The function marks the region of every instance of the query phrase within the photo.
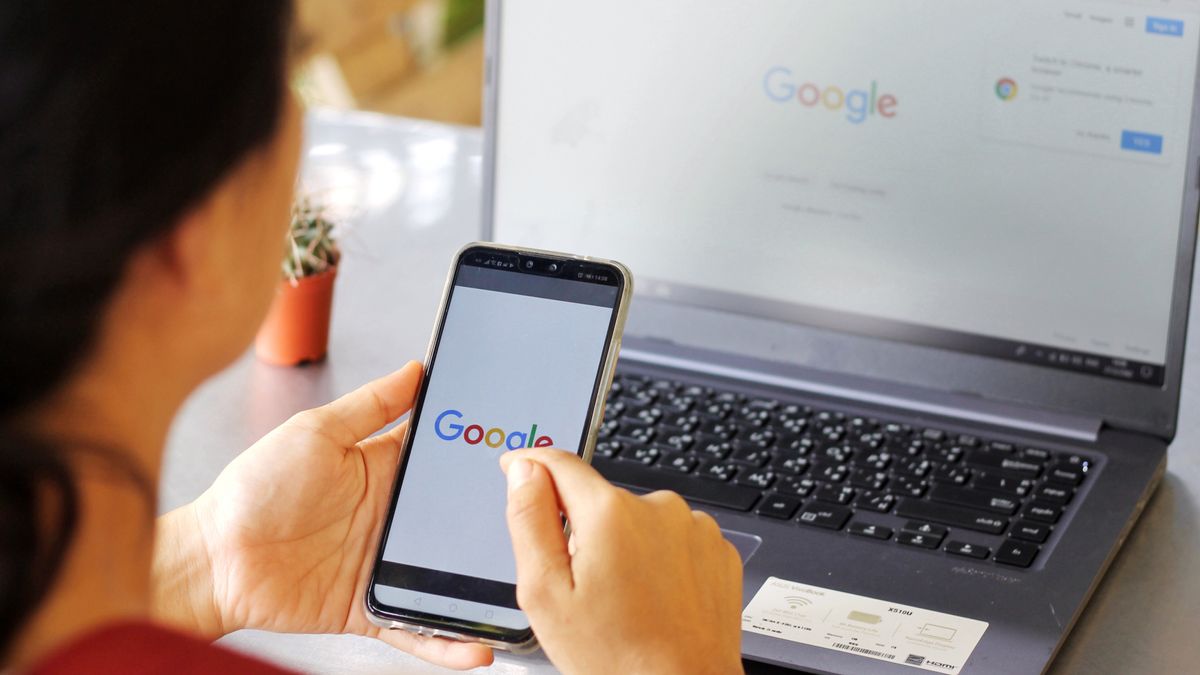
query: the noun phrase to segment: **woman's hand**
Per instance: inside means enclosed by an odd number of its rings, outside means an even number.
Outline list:
[[[500,461],[508,477],[508,521],[516,557],[518,605],[525,611],[546,654],[563,672],[573,675],[600,673],[740,673],[742,566],[738,553],[722,536],[716,522],[706,514],[692,511],[678,494],[661,492],[639,497],[611,486],[593,469],[573,455],[553,449],[531,449],[506,454]],[[565,512],[573,529],[570,543],[565,537],[560,516]]]
[[[375,381],[327,405],[297,414],[235,459],[198,500],[161,518],[155,556],[156,608],[161,618],[216,636],[243,628],[302,633],[350,633],[375,637],[426,660],[462,670],[491,663],[492,652],[484,646],[418,636],[407,632],[377,628],[366,619],[363,600],[386,512],[405,429],[403,424],[379,436],[369,437],[410,410],[421,373],[420,365],[412,362],[399,371]]]

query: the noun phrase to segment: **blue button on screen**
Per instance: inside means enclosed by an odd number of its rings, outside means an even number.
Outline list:
[[[1140,152],[1157,155],[1162,154],[1163,142],[1163,137],[1160,135],[1124,130],[1121,136],[1121,148],[1125,150]]]
[[[1146,20],[1146,32],[1153,34],[1181,37],[1183,36],[1184,22],[1180,20],[1148,16]]]

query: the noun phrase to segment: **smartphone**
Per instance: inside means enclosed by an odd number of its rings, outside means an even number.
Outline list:
[[[481,643],[515,652],[533,651],[537,644],[528,620],[516,603],[514,558],[505,519],[506,483],[497,461],[503,453],[522,448],[555,447],[590,460],[614,372],[633,282],[627,267],[613,261],[475,242],[459,251],[450,271],[393,490],[387,519],[365,599],[369,617],[381,626]]]

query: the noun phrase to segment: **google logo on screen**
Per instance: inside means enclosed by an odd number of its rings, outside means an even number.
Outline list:
[[[1018,85],[1013,79],[1005,77],[998,80],[995,86],[995,92],[998,98],[1003,101],[1008,101],[1012,100],[1016,97],[1018,90]]]
[[[477,445],[481,443],[492,448],[505,447],[510,450],[532,447],[551,447],[554,442],[548,435],[537,435],[538,424],[533,424],[528,432],[516,431],[509,433],[498,427],[485,429],[483,425],[477,424],[464,425],[461,421],[464,413],[453,409],[447,409],[438,415],[434,424],[435,434],[442,440],[451,442],[461,438],[469,445]]]
[[[798,82],[790,69],[783,67],[774,67],[767,71],[763,81],[764,90],[768,98],[779,103],[797,102],[801,105],[810,108],[821,107],[834,112],[846,111],[846,119],[853,124],[861,124],[870,116],[893,118],[897,113],[898,99],[892,94],[879,94],[877,83],[873,80],[867,88],[846,90],[834,85],[823,86],[810,82]]]

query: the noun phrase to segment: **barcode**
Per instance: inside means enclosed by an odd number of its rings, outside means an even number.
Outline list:
[[[853,645],[842,643],[836,643],[832,645],[834,648],[847,650],[852,652],[891,660],[895,660],[895,655],[874,650],[867,649]]]

